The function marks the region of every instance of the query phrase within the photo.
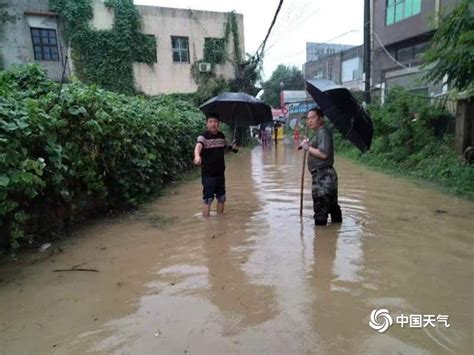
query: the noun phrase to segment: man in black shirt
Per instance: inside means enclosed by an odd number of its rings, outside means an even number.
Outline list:
[[[211,113],[206,116],[206,122],[207,130],[198,137],[194,152],[194,164],[201,165],[201,171],[203,190],[203,204],[202,213],[204,217],[208,217],[210,213],[210,208],[215,195],[217,202],[217,213],[224,213],[224,206],[226,198],[225,189],[225,177],[224,173],[225,169],[224,154],[226,150],[230,149],[236,153],[238,150],[235,142],[232,146],[226,145],[225,137],[223,133],[219,131],[219,116],[215,113]]]

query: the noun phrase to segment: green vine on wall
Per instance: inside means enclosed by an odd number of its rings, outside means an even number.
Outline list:
[[[233,11],[228,13],[226,22],[224,26],[224,38],[206,38],[203,53],[203,59],[194,62],[191,68],[191,74],[198,86],[196,97],[197,102],[201,102],[223,91],[234,90],[239,90],[234,84],[239,80],[226,80],[221,76],[217,77],[214,71],[216,64],[224,64],[229,61],[233,66],[237,77],[242,63],[241,48],[239,36],[239,31],[236,14]],[[199,64],[204,62],[211,63],[213,69],[208,72],[203,72],[199,71]],[[231,39],[233,43],[233,59],[228,56],[228,45]],[[199,21],[196,17],[195,21]]]
[[[229,37],[231,33],[232,35],[233,42],[234,48],[234,62],[235,60],[234,66],[238,66],[241,62],[242,59],[241,56],[240,44],[238,26],[235,11],[233,11],[228,13],[228,20],[225,27],[225,32],[224,36],[225,46],[229,41]]]
[[[203,61],[213,64],[223,64],[227,61],[231,62],[236,69],[241,62],[242,62],[240,41],[239,36],[239,31],[236,14],[234,11],[228,13],[227,20],[224,26],[224,38],[205,38]],[[233,60],[228,57],[228,45],[232,34],[233,48]]]
[[[142,62],[150,65],[156,62],[156,38],[151,35],[146,35],[140,32],[141,26],[141,21],[139,13],[133,4],[132,0],[109,0],[104,4],[114,10],[115,18],[114,24],[111,30],[95,30],[90,28],[89,23],[93,16],[93,12],[91,0],[49,0],[50,9],[59,14],[65,33],[66,39],[72,49],[72,58],[76,74],[80,80],[86,83],[93,83],[110,90],[123,93],[132,94],[136,92],[133,71],[133,62]]]
[[[223,64],[226,59],[226,52],[225,54],[226,49],[225,40],[222,38],[205,38],[204,51],[204,62],[208,62],[212,64]]]

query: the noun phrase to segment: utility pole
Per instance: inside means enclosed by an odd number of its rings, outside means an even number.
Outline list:
[[[370,28],[371,30],[370,0],[364,0],[364,63],[363,68],[365,77],[364,90],[364,100],[366,104],[370,103],[371,99],[370,90],[371,66],[371,37]]]

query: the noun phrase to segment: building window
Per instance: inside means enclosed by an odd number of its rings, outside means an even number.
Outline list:
[[[34,52],[34,56],[35,60],[52,61],[59,61],[59,57],[58,46],[57,41],[56,30],[52,29],[36,28],[31,28],[31,33]]]
[[[341,67],[341,78],[342,82],[347,82],[358,79],[359,73],[360,62],[361,58],[357,57],[353,57],[355,58],[348,59],[343,61]]]
[[[410,89],[408,91],[413,94],[418,96],[422,96],[427,97],[429,96],[429,91],[428,87],[424,87],[420,88]]]
[[[189,63],[189,50],[188,37],[181,37],[173,36],[171,37],[172,47],[172,52],[173,62],[178,63]]]
[[[396,57],[398,61],[404,62],[410,60],[411,60],[414,58],[413,53],[413,48],[411,45],[410,47],[402,48],[398,49],[396,53]]]
[[[418,44],[414,46],[413,45],[414,57],[416,59],[421,59],[421,58],[425,51],[429,48],[430,44],[429,42],[426,42]]]
[[[322,70],[318,70],[315,76],[314,75],[314,79],[322,78],[323,76],[323,72]]]
[[[422,58],[422,55],[426,50],[429,46],[429,42],[425,42],[411,46],[402,48],[399,48],[396,52],[396,59],[401,62],[404,62],[412,60],[418,60]]]
[[[359,71],[360,70],[357,69],[353,70],[352,75],[352,80],[358,80],[359,78]]]
[[[387,26],[401,21],[405,19],[416,15],[421,12],[421,0],[387,0],[386,11],[386,24]]]
[[[225,52],[224,54],[225,47],[225,43],[223,38],[205,38],[204,51],[204,61],[215,64],[220,64],[224,63],[225,59]]]

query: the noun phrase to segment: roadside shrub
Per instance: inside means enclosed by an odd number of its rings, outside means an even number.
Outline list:
[[[103,90],[93,85],[88,86],[76,81],[63,86],[59,98],[59,84],[50,80],[38,66],[32,65],[0,73],[0,241],[14,248],[27,239],[46,231],[62,229],[76,216],[91,211],[133,207],[153,196],[166,184],[191,167],[194,142],[204,124],[203,115],[190,103],[166,96],[155,98],[122,95]]]
[[[371,150],[363,155],[359,152],[339,135],[335,133],[335,142],[337,151],[351,158],[382,169],[424,179],[439,184],[442,188],[470,199],[474,199],[474,166],[464,165],[453,149],[454,143],[454,137],[449,132],[448,128],[453,125],[454,118],[449,116],[443,109],[432,105],[428,99],[414,95],[402,89],[395,89],[390,92],[386,98],[384,105],[374,104],[367,107],[374,124],[374,135]]]

